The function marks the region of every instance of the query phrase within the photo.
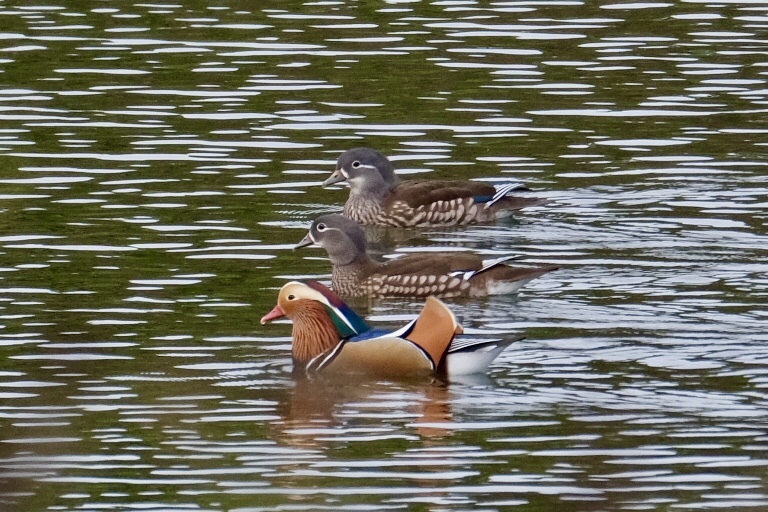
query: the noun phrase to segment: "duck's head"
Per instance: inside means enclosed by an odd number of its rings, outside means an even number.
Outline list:
[[[261,318],[260,323],[263,325],[278,318],[287,317],[295,322],[301,315],[327,316],[333,324],[341,338],[352,336],[366,331],[370,329],[363,319],[354,312],[338,295],[322,284],[317,282],[304,283],[295,281],[284,284],[278,294],[277,303],[273,309]]]
[[[371,148],[361,147],[348,150],[341,154],[337,160],[336,168],[330,177],[322,185],[326,186],[341,182],[347,181],[353,194],[373,194],[379,196],[385,196],[398,184],[398,179],[391,162],[382,154]]]
[[[308,233],[294,248],[298,248],[316,244],[322,247],[326,250],[333,265],[347,265],[363,257],[366,253],[367,247],[366,236],[362,228],[353,220],[338,214],[327,214],[317,217],[312,224]]]
[[[277,303],[271,311],[262,317],[260,323],[263,325],[270,321],[284,317],[293,318],[297,310],[307,303],[301,301],[312,301],[327,304],[327,300],[324,295],[315,289],[301,282],[294,281],[286,284],[282,287],[278,295]],[[315,284],[323,286],[318,283]]]

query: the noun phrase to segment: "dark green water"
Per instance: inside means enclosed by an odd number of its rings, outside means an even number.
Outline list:
[[[766,255],[768,64],[768,4],[748,1],[643,3],[408,1],[130,3],[118,2],[0,3],[0,460],[0,511],[186,510],[199,511],[345,510],[506,511],[764,510],[768,505],[768,333]],[[301,383],[290,377],[289,325],[257,325],[285,281],[298,278],[328,279],[331,268],[320,249],[291,250],[316,215],[341,209],[347,190],[320,188],[343,149],[369,145],[391,156],[400,172],[433,178],[517,178],[553,202],[499,225],[385,232],[378,250],[469,250],[490,256],[514,252],[530,263],[557,263],[561,269],[529,284],[519,295],[450,302],[469,332],[526,333],[527,339],[506,351],[483,377],[462,382]],[[376,326],[398,325],[418,311],[419,301],[392,300],[354,303]]]

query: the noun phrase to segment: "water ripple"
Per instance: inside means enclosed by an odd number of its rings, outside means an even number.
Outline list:
[[[764,128],[766,85],[760,7],[742,2],[633,2],[596,5],[560,0],[542,3],[392,2],[368,9],[320,2],[260,10],[243,5],[119,4],[84,10],[72,5],[8,6],[0,62],[6,87],[0,93],[0,156],[5,164],[0,197],[0,345],[8,365],[0,374],[0,502],[8,509],[346,510],[567,508],[627,510],[765,508],[766,334],[765,223]],[[558,264],[559,270],[533,281],[516,296],[450,301],[467,332],[527,335],[494,361],[486,375],[445,381],[338,383],[292,378],[288,322],[258,326],[287,278],[329,278],[330,267],[321,250],[290,251],[314,216],[338,211],[347,194],[343,187],[320,188],[342,150],[363,144],[384,150],[404,177],[522,181],[551,203],[495,225],[390,232],[370,230],[372,250],[381,256],[413,251],[469,251],[485,255],[519,254],[524,262]],[[420,301],[388,300],[353,303],[375,326],[395,327],[417,315]]]

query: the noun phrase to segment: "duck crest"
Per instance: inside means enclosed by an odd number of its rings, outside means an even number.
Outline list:
[[[327,299],[328,304],[324,306],[327,314],[337,331],[341,339],[346,339],[350,337],[358,335],[370,330],[372,328],[356,313],[336,294],[328,288],[320,283],[312,281],[305,284],[320,293]]]

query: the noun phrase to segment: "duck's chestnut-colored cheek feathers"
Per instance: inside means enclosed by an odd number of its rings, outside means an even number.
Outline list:
[[[261,325],[263,325],[270,321],[275,319],[284,317],[286,315],[283,311],[279,306],[275,306],[271,311],[262,317],[260,321]]]

